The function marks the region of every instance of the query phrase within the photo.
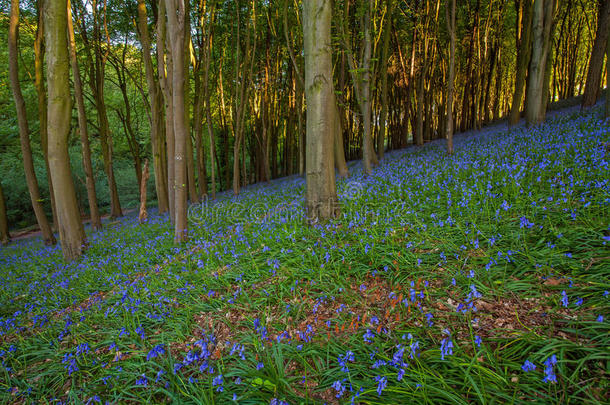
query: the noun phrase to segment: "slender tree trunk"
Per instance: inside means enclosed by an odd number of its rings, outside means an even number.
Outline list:
[[[77,106],[79,130],[82,152],[82,157],[83,167],[86,179],[86,187],[88,199],[91,226],[93,230],[100,230],[102,226],[97,200],[91,155],[84,100],[83,96],[82,83],[77,58],[76,48],[72,18],[70,0],[67,0],[67,17],[68,35],[70,50],[70,61],[73,74],[74,92]]]
[[[68,48],[67,27],[67,0],[48,0],[45,7],[45,44],[49,55],[47,63],[48,105],[49,163],[53,180],[58,216],[58,225],[64,259],[70,261],[81,255],[86,245],[86,238],[81,220],[69,163],[68,142],[71,110],[70,101]]]
[[[207,178],[205,157],[205,153],[203,143],[203,127],[204,95],[201,89],[200,65],[193,71],[195,86],[195,97],[193,105],[193,130],[195,137],[196,159],[196,165],[198,176],[198,199],[200,200],[207,196],[208,192],[207,187]]]
[[[544,120],[545,112],[545,103],[543,102],[544,92],[544,82],[546,75],[546,64],[548,60],[548,56],[551,51],[550,47],[551,39],[551,30],[553,25],[554,1],[535,0],[534,4],[532,26],[532,54],[528,74],[527,92],[526,101],[526,121],[527,125],[535,125],[540,123]]]
[[[606,0],[601,0],[600,3],[596,36],[590,58],[582,104],[583,107],[592,107],[596,103],[599,96],[605,49],[610,33],[609,29],[610,23],[610,1]]]
[[[138,0],[138,21],[137,26],[142,48],[142,56],[145,70],[151,110],[150,119],[151,141],[153,160],[153,168],[155,180],[155,188],[157,197],[159,213],[167,212],[169,208],[167,186],[167,178],[163,168],[163,163],[165,159],[163,147],[163,124],[161,106],[160,90],[158,80],[156,80],[151,55],[151,42],[148,27],[148,21],[145,0]]]
[[[387,12],[387,21],[384,28],[381,58],[381,64],[379,73],[381,76],[381,111],[379,121],[380,128],[377,140],[377,151],[379,160],[383,160],[385,149],[385,140],[387,136],[388,104],[388,65],[390,38],[392,27],[392,17],[394,10],[395,3],[393,0],[389,0]]]
[[[25,104],[21,90],[18,71],[18,48],[17,48],[19,24],[19,0],[12,0],[9,28],[9,78],[16,109],[24,168],[26,180],[32,204],[37,221],[42,233],[45,244],[50,245],[55,244],[56,241],[45,213],[41,201],[42,201],[39,189],[38,182],[34,169]]]
[[[446,127],[447,149],[447,153],[452,156],[453,152],[453,97],[454,87],[455,65],[455,41],[456,37],[455,30],[456,0],[451,0],[450,7],[448,3],[446,10],[446,17],[450,41],[449,63],[449,67],[447,87],[447,98],[446,102],[447,106],[446,117]]]
[[[335,114],[334,121],[334,155],[335,165],[340,177],[345,178],[349,177],[349,172],[345,158],[345,155],[343,141],[343,131],[341,123],[341,119],[339,109],[337,105],[336,97],[333,91],[333,95],[334,113]]]
[[[147,182],[149,178],[149,164],[148,159],[145,161],[143,171],[141,176],[140,189],[140,198],[139,219],[139,223],[145,223],[148,217],[146,206],[147,198]]]
[[[6,211],[5,198],[3,192],[1,182],[0,185],[0,245],[7,245],[10,241],[10,236],[8,224],[7,209]]]
[[[605,114],[605,118],[610,118],[610,40],[608,40],[606,47],[606,85]],[[610,31],[610,26],[609,29]]]
[[[303,4],[303,24],[305,55],[305,87],[307,106],[307,144],[306,207],[308,220],[312,222],[322,221],[337,217],[340,213],[337,201],[333,157],[333,122],[335,118],[335,110],[327,107],[333,102],[333,89],[331,43],[331,24],[332,0],[306,0]]]
[[[166,23],[166,10],[167,6],[165,0],[160,0],[158,12],[157,35],[157,60],[160,89],[163,96],[165,115],[166,153],[167,161],[166,159],[168,194],[169,216],[172,224],[175,224],[175,183],[174,179],[175,173],[174,164],[175,160],[174,127],[173,119],[174,119],[172,96],[172,56],[171,47],[167,44],[171,42],[168,38]]]
[[[524,0],[522,11],[517,10],[518,14],[522,17],[517,23],[518,30],[521,34],[520,39],[517,43],[517,66],[515,78],[515,86],[509,118],[509,125],[516,125],[520,119],[521,104],[524,92],[527,70],[531,58],[532,50],[532,21],[533,15],[532,0]]]
[[[174,239],[176,243],[185,242],[188,237],[187,204],[187,163],[186,159],[188,130],[186,121],[185,104],[185,56],[184,52],[186,7],[183,0],[166,0],[170,46],[172,50],[172,89],[173,121],[175,142],[173,155],[175,176],[174,180],[175,198],[175,234]]]
[[[44,61],[44,44],[43,0],[37,0],[37,6],[38,24],[36,32],[36,37],[34,43],[34,50],[35,84],[37,95],[38,109],[39,127],[42,153],[44,157],[49,191],[52,213],[53,223],[55,227],[57,223],[57,214],[53,190],[53,186],[49,170],[48,157],[47,111],[46,91],[44,81],[44,71],[43,67]]]

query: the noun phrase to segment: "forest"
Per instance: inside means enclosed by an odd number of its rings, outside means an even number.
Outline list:
[[[525,403],[608,403],[610,288],[610,96],[610,0],[196,0],[0,0],[0,376],[0,398],[3,403]]]

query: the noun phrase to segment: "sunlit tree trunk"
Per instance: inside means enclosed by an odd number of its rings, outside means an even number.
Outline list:
[[[379,160],[383,159],[385,150],[385,140],[387,136],[388,104],[388,65],[390,38],[392,28],[393,20],[392,16],[394,11],[395,3],[393,0],[389,0],[387,8],[387,20],[383,29],[383,39],[379,74],[381,75],[381,111],[379,121],[380,128],[377,140],[377,151]]]
[[[521,0],[520,5],[521,8],[517,10],[518,21],[517,24],[517,33],[521,35],[517,39],[516,45],[517,49],[517,66],[515,76],[515,85],[509,119],[509,125],[515,125],[520,121],[521,105],[524,93],[527,70],[531,58],[532,36],[532,19],[533,15],[532,0]]]
[[[52,180],[49,172],[48,155],[47,115],[47,103],[46,90],[44,80],[44,71],[43,67],[44,61],[44,33],[43,12],[44,0],[37,0],[36,6],[38,25],[36,31],[36,35],[34,43],[34,60],[35,84],[37,95],[39,127],[42,153],[44,157],[51,205],[53,217],[53,224],[57,225],[57,215]]]
[[[609,28],[610,22],[610,1],[606,0],[600,0],[599,14],[595,40],[590,58],[582,104],[583,107],[592,107],[597,101],[600,90],[601,78],[603,66],[604,56],[607,41],[610,34]]]
[[[167,212],[169,208],[168,202],[167,179],[165,172],[163,168],[166,157],[164,153],[163,125],[161,106],[161,98],[158,80],[156,80],[151,55],[151,42],[148,27],[148,21],[145,0],[138,0],[138,22],[137,26],[142,46],[142,56],[145,70],[151,109],[150,120],[152,153],[153,157],[153,168],[155,180],[155,188],[157,197],[159,213]]]
[[[73,74],[74,90],[74,95],[76,100],[78,115],[79,132],[81,142],[83,167],[86,179],[86,185],[90,215],[90,222],[93,230],[98,230],[102,228],[101,220],[97,202],[97,197],[94,178],[89,138],[81,78],[77,58],[75,39],[72,18],[70,0],[68,0],[67,15],[68,36],[70,48],[70,61]]]
[[[447,151],[449,155],[453,155],[453,97],[454,87],[455,65],[455,41],[456,37],[455,28],[456,0],[450,0],[446,7],[446,17],[450,43],[449,58],[449,67],[447,87],[447,96],[446,127]]]
[[[187,164],[186,160],[188,131],[185,112],[185,51],[184,47],[185,37],[185,20],[186,16],[184,0],[166,0],[170,46],[172,50],[172,95],[174,136],[175,140],[173,157],[175,174],[174,178],[175,200],[175,234],[174,239],[176,243],[186,241],[188,237],[187,204]]]
[[[336,193],[333,152],[333,137],[334,133],[333,124],[335,117],[334,109],[327,107],[332,105],[333,99],[332,59],[331,54],[331,24],[332,0],[304,0],[303,5],[303,24],[305,55],[305,87],[307,107],[307,126],[306,207],[308,219],[313,222],[327,220],[338,216],[339,212]]]
[[[1,182],[0,185],[0,245],[7,245],[10,241],[10,236],[8,224],[7,210],[6,209],[5,198],[3,192]]]
[[[610,118],[610,39],[608,39],[606,47],[606,89],[605,110],[605,118]],[[610,31],[610,26],[608,28]]]
[[[86,239],[80,216],[69,162],[68,141],[71,111],[70,100],[68,50],[67,29],[67,0],[47,0],[45,8],[45,44],[48,52],[47,65],[48,105],[49,163],[53,180],[58,214],[58,225],[64,260],[72,260],[81,255],[86,244]]]
[[[546,113],[545,108],[546,104],[543,100],[545,93],[544,81],[546,76],[546,66],[551,50],[550,45],[552,41],[551,36],[551,30],[553,26],[554,8],[554,0],[535,0],[534,3],[532,25],[532,54],[529,67],[525,110],[526,114],[526,121],[527,125],[535,125],[541,123],[544,119]]]
[[[42,201],[33,162],[25,104],[21,90],[18,71],[18,48],[17,48],[19,24],[19,0],[12,0],[8,35],[9,39],[9,78],[16,109],[24,168],[25,175],[33,209],[44,240],[47,245],[56,244],[55,239],[41,202]]]

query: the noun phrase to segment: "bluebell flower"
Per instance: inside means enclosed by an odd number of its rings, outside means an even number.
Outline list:
[[[332,388],[336,390],[334,391],[337,391],[336,398],[341,398],[346,390],[345,386],[341,383],[346,380],[337,380],[332,384]]]
[[[145,388],[148,384],[148,381],[145,375],[143,373],[141,376],[137,378],[135,384],[138,386],[145,386]]]
[[[564,307],[568,307],[568,298],[567,294],[565,290],[563,290],[561,294],[562,295],[561,302]]]
[[[554,372],[554,366],[557,362],[556,356],[553,353],[544,363],[545,367],[544,372],[545,376],[543,380],[543,382],[557,382],[557,378]]]
[[[154,358],[158,357],[164,354],[165,353],[164,346],[163,344],[159,344],[154,347],[148,352],[147,357],[147,361],[149,361]]]
[[[220,374],[213,378],[212,385],[213,387],[217,387],[216,390],[218,392],[223,392],[224,389],[223,384],[223,376],[224,375]]]
[[[443,338],[441,342],[441,349],[440,347],[441,355],[441,359],[444,360],[445,356],[448,356],[453,354],[453,343],[451,339],[449,338]]]
[[[482,341],[481,337],[477,335],[474,340],[476,345],[480,348],[482,343]]]
[[[526,372],[533,371],[536,369],[536,365],[528,360],[526,360],[522,366],[522,370]]]
[[[377,383],[377,390],[378,396],[381,396],[382,393],[385,388],[386,388],[387,384],[387,378],[384,376],[377,376],[376,375],[375,380]]]

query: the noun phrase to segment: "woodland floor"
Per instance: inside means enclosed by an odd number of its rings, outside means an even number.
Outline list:
[[[350,163],[351,178],[337,183],[343,216],[333,223],[312,227],[304,226],[304,179],[293,177],[246,188],[237,199],[226,192],[208,206],[190,207],[192,237],[187,246],[175,247],[168,217],[152,214],[148,223],[140,226],[134,213],[90,236],[90,249],[77,263],[63,264],[59,247],[44,247],[39,238],[23,239],[0,251],[0,401],[4,403],[350,403],[608,403],[610,399],[610,160],[603,148],[610,139],[610,127],[599,119],[599,108],[583,114],[569,108],[552,114],[542,127],[508,129],[501,124],[457,136],[454,156],[447,157],[442,141],[390,153],[368,178],[363,176],[358,162]]]

